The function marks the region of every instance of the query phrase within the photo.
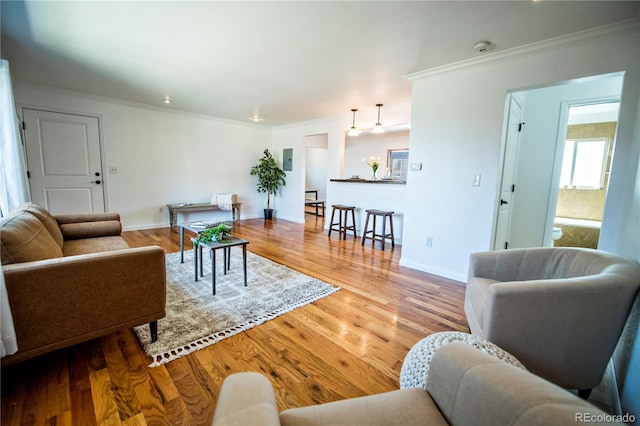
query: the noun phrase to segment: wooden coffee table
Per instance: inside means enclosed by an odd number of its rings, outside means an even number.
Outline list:
[[[216,295],[216,258],[215,251],[219,249],[223,249],[223,255],[224,262],[223,268],[225,276],[230,269],[231,257],[231,248],[235,246],[241,246],[243,254],[243,262],[244,284],[245,288],[247,285],[247,265],[246,254],[248,241],[232,236],[226,239],[222,242],[218,242],[212,241],[208,243],[198,243],[198,246],[194,248],[195,281],[198,281],[198,278],[203,276],[203,272],[202,263],[203,265],[202,254],[203,250],[209,250],[212,264],[212,287],[213,295]]]

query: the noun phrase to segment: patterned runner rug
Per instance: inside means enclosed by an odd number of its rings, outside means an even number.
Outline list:
[[[134,331],[147,354],[153,358],[152,367],[161,365],[213,344],[336,292],[339,288],[247,251],[247,288],[243,284],[242,252],[240,248],[234,246],[231,250],[231,270],[224,276],[222,268],[222,250],[217,250],[216,265],[216,296],[212,295],[211,264],[208,254],[204,254],[204,276],[195,283],[193,250],[185,251],[185,262],[180,264],[180,252],[166,255],[167,281],[167,316],[158,322],[158,341],[151,343],[148,324],[136,327]]]

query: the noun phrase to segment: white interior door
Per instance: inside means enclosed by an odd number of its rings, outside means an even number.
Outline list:
[[[514,200],[515,182],[517,163],[520,134],[523,125],[522,120],[522,114],[523,114],[521,101],[513,94],[510,100],[509,109],[503,166],[503,170],[499,204],[498,209],[494,246],[494,250],[498,250],[507,249],[511,222],[512,206]]]
[[[25,135],[28,168],[32,200],[48,209],[53,214],[82,213],[105,212],[104,191],[98,118],[30,109],[24,109]]]

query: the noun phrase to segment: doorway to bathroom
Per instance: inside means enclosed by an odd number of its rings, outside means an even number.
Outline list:
[[[560,240],[559,231],[575,224],[595,226],[603,219],[602,211],[606,209],[606,192],[613,153],[618,112],[614,109],[606,120],[598,119],[588,124],[588,119],[597,107],[612,108],[611,104],[618,104],[621,96],[624,73],[587,77],[573,81],[560,82],[547,86],[514,91],[507,97],[507,108],[515,98],[522,102],[522,113],[512,117],[506,112],[505,116],[507,129],[515,128],[517,137],[510,138],[506,128],[503,149],[502,175],[494,233],[494,250],[528,247],[550,247]],[[602,148],[601,154],[603,173],[594,178],[598,183],[585,183],[582,174],[582,159],[589,152]],[[599,213],[575,213],[586,209],[583,197],[579,198],[575,194],[588,194],[592,197],[601,199]],[[607,132],[590,133],[586,130],[588,126],[608,128]],[[509,203],[508,215],[500,214],[500,206]],[[562,164],[571,160],[571,166],[563,175]],[[580,116],[585,122],[580,124],[576,119]],[[561,185],[566,186],[567,191],[560,191]],[[587,219],[594,222],[574,222]],[[570,244],[567,239],[559,244]],[[569,129],[570,142],[566,143]],[[569,124],[570,111],[573,122]],[[570,219],[571,224],[561,223]],[[509,199],[503,196],[509,191]],[[565,146],[568,153],[565,161]],[[606,122],[615,124],[599,125]],[[599,237],[595,236],[596,246]]]
[[[562,160],[553,230],[553,245],[557,247],[576,247],[597,248],[605,203],[618,118],[619,102],[616,101],[569,106],[566,136],[562,152]]]

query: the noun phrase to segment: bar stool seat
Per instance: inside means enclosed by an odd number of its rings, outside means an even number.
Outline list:
[[[394,211],[385,211],[374,209],[365,210],[367,214],[364,229],[362,240],[362,246],[368,238],[372,241],[372,248],[376,241],[380,241],[382,250],[385,250],[385,242],[388,238],[391,242],[392,248],[395,247],[393,225],[393,217]],[[382,233],[377,233],[376,220],[378,216],[382,217]],[[373,226],[371,230],[368,230],[369,219],[373,215]],[[386,233],[386,219],[389,218],[390,233]]]
[[[332,207],[332,211],[328,235],[330,237],[332,231],[339,231],[339,238],[346,239],[347,231],[353,231],[354,238],[357,238],[356,234],[355,219],[355,206],[349,206],[338,204],[334,204]],[[348,225],[348,213],[351,212],[351,225]],[[334,217],[337,210],[338,212],[338,222],[334,222]]]

